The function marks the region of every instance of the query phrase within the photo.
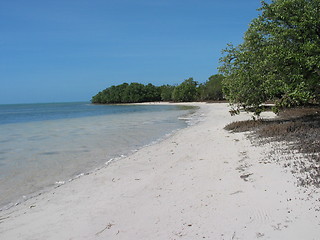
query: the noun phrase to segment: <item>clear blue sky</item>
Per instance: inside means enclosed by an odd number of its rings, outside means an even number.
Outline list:
[[[94,94],[107,87],[127,82],[151,83],[155,85],[170,84],[178,84],[190,77],[200,82],[206,81],[211,74],[216,74],[222,49],[229,43],[239,44],[251,20],[260,14],[255,10],[261,6],[260,0],[101,0],[0,0],[0,104],[15,103],[89,101]]]

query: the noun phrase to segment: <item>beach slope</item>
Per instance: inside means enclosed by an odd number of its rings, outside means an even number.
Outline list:
[[[159,143],[146,147],[127,157],[113,162],[106,167],[84,176],[5,211],[0,212],[0,239],[55,239],[104,239],[123,240],[206,239],[320,239],[319,201],[319,193],[315,190],[312,195],[309,189],[301,189],[295,186],[295,178],[280,165],[266,161],[266,155],[271,149],[267,146],[254,147],[243,133],[230,133],[223,129],[225,125],[233,121],[251,118],[247,113],[234,117],[229,115],[227,103],[215,103],[211,104],[200,104],[201,122],[195,125],[179,131],[169,138]]]

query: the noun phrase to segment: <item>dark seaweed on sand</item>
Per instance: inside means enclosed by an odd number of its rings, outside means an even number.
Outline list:
[[[263,119],[243,121],[234,122],[226,126],[225,129],[234,132],[249,132],[250,139],[255,143],[260,144],[273,143],[274,149],[269,155],[268,157],[275,160],[281,158],[287,160],[284,164],[285,167],[291,167],[293,173],[297,176],[299,185],[304,186],[312,185],[320,188],[320,108],[302,108],[288,109],[280,112],[279,116],[273,119]],[[285,144],[285,148],[283,147],[283,143]]]

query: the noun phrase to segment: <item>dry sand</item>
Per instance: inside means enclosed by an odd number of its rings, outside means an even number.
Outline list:
[[[228,133],[222,128],[230,122],[251,117],[245,113],[235,117],[229,116],[227,104],[200,104],[204,117],[200,123],[182,130],[162,142],[142,149],[130,156],[114,162],[108,166],[88,175],[84,176],[53,190],[0,213],[0,240],[31,239],[52,239],[56,240],[73,239],[152,240],[191,239],[320,239],[319,192],[315,189],[300,188],[295,186],[295,178],[278,164],[272,163],[266,164],[263,160],[270,149],[266,146],[254,148],[243,133]]]

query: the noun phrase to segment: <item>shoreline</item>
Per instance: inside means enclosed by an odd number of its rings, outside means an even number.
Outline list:
[[[239,116],[231,117],[226,103],[199,104],[205,116],[198,124],[180,130],[162,141],[140,149],[131,155],[111,163],[108,167],[84,176],[0,213],[0,239],[151,239],[295,239],[317,239],[320,235],[319,214],[314,209],[320,194],[316,191],[312,197],[304,189],[295,187],[295,178],[278,164],[264,162],[265,154],[272,150],[267,146],[253,146],[243,133],[230,133],[222,128],[227,124],[233,121],[249,119],[249,115],[244,113]]]
[[[2,212],[8,210],[25,202],[29,200],[37,197],[43,194],[45,194],[53,190],[71,182],[86,175],[92,174],[106,167],[114,161],[118,161],[122,159],[130,156],[141,149],[158,143],[168,138],[178,131],[182,129],[186,128],[195,124],[199,121],[200,117],[197,113],[199,109],[193,104],[187,103],[178,103],[176,104],[168,102],[156,102],[152,103],[147,102],[147,103],[120,104],[118,105],[151,105],[149,104],[158,105],[173,105],[188,106],[195,107],[194,113],[190,111],[187,115],[190,118],[184,119],[183,115],[176,120],[182,120],[186,123],[184,127],[175,129],[163,135],[156,138],[144,145],[137,146],[136,148],[130,148],[113,155],[108,160],[106,157],[106,162],[101,163],[92,168],[83,170],[83,171],[76,174],[63,179],[51,183],[44,186],[40,189],[36,191],[26,194],[22,194],[17,198],[14,199],[10,202],[0,205],[0,216]],[[194,121],[189,122],[188,119],[192,120]]]

